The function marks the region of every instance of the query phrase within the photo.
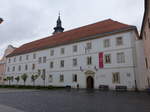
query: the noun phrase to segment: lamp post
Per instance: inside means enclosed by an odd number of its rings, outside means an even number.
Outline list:
[[[4,21],[2,20],[4,19],[0,18],[0,24]]]

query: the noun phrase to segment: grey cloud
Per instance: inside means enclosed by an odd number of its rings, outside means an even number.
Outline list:
[[[65,30],[67,30],[89,24],[106,19],[111,18],[118,21],[137,26],[139,31],[140,30],[144,8],[143,7],[143,0],[104,0],[51,0],[1,0],[0,9],[0,17],[4,17],[4,23],[0,25],[0,56],[2,56],[4,49],[7,45],[11,44],[17,47],[24,43],[28,42],[50,35],[53,31],[53,27],[55,26],[57,17],[58,17],[58,12],[61,11],[61,17]]]

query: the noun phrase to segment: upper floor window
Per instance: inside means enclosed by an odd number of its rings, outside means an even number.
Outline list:
[[[54,67],[54,63],[52,62],[50,62],[50,68],[53,68]]]
[[[19,61],[22,61],[22,56],[20,56],[19,59]]]
[[[54,50],[52,50],[54,49],[50,50],[50,56],[54,56]]]
[[[116,40],[116,45],[119,45],[117,46],[122,45],[123,45],[123,38],[121,37],[117,37]]]
[[[146,57],[145,59],[145,65],[148,70],[148,61]]]
[[[147,36],[145,30],[144,32],[144,37],[146,41]]]
[[[35,64],[32,64],[32,70],[36,69],[35,68]]]
[[[26,55],[26,60],[28,60],[29,59],[29,55]]]
[[[15,71],[15,67],[14,65],[12,71]]]
[[[111,54],[105,54],[104,59],[105,59],[105,63],[108,64],[112,63],[111,62]]]
[[[60,77],[60,82],[64,82],[64,75],[61,74]]]
[[[74,45],[73,48],[73,52],[77,52],[77,45]]]
[[[64,54],[65,52],[65,48],[61,48],[61,54]]]
[[[9,66],[7,69],[7,72],[11,71],[10,70]]]
[[[118,72],[114,72],[116,73],[112,73],[112,82],[115,83],[120,83],[120,73]]]
[[[25,66],[25,70],[28,70],[28,66],[26,64]]]
[[[150,29],[150,18],[148,18],[148,25]]]
[[[9,63],[11,63],[11,59],[9,57],[8,62]]]
[[[64,60],[61,60],[60,63],[60,67],[64,67]]]
[[[110,47],[110,39],[105,39],[104,42],[104,48],[106,48]]]
[[[46,57],[43,57],[43,63],[46,63]]]
[[[33,59],[36,59],[36,54],[34,52],[33,57]]]
[[[14,62],[16,62],[16,57],[14,57]]]
[[[21,71],[21,65],[18,66],[18,71]]]
[[[39,57],[38,62],[41,63],[42,63],[42,59],[43,58]]]
[[[92,63],[92,58],[93,57],[89,56],[87,58],[87,65],[91,65]]]
[[[93,43],[90,42],[86,43],[86,49],[92,49],[92,44]]]
[[[73,74],[73,79],[72,80],[73,82],[77,82],[77,74]]]
[[[73,66],[77,66],[77,59],[75,57],[73,60]]]
[[[117,53],[117,63],[125,63],[125,56],[124,52],[119,52],[121,53]]]

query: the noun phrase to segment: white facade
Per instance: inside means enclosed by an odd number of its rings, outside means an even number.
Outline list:
[[[5,75],[8,76],[20,76],[24,73],[28,74],[28,77],[26,83],[28,85],[32,85],[31,79],[31,75],[35,74],[39,74],[38,73],[39,70],[43,71],[43,68],[46,72],[46,77],[45,84],[47,85],[60,86],[64,86],[69,85],[74,88],[76,88],[78,83],[80,89],[81,88],[86,88],[88,84],[87,83],[87,79],[90,75],[94,80],[94,88],[98,88],[100,84],[101,85],[108,85],[110,89],[115,89],[116,84],[117,85],[124,85],[128,87],[126,88],[133,90],[135,87],[135,81],[137,77],[136,77],[138,73],[136,67],[137,67],[136,56],[136,35],[135,31],[131,30],[131,31],[119,33],[108,36],[98,38],[90,40],[81,41],[76,43],[68,44],[60,46],[54,48],[50,48],[43,50],[30,53],[11,57],[7,59],[6,70]],[[103,68],[99,68],[99,53],[102,52],[103,54],[103,58],[104,66]],[[35,82],[36,85],[43,85],[43,81],[40,76]],[[105,63],[105,55],[108,55],[106,54],[110,55],[111,59],[109,64]],[[120,37],[123,39],[123,43],[121,45],[117,45],[117,38]],[[118,82],[114,82],[113,79],[114,80],[113,74],[117,74],[116,73],[120,75],[117,78]],[[87,65],[87,57],[91,57],[92,63],[89,65]],[[109,41],[109,45],[104,46],[104,42],[107,38]],[[77,65],[73,67],[73,59],[77,59]],[[73,75],[77,74],[77,81],[73,81]],[[64,60],[64,67],[60,67],[61,60]],[[87,43],[91,43],[91,49],[87,49]],[[73,46],[77,46],[77,51],[73,53]],[[50,51],[54,49],[54,54],[52,57]],[[23,84],[23,82],[20,78],[19,84]],[[122,56],[121,58],[117,57],[118,54],[119,56],[121,52]],[[15,84],[18,83],[14,80],[11,84]],[[39,63],[39,59],[41,56],[41,63]],[[33,64],[35,64],[35,69],[31,69],[33,68]],[[50,63],[52,62],[51,66],[54,68],[50,68]],[[19,66],[21,66],[21,70],[19,72]],[[64,79],[63,81],[63,78],[59,75],[63,75]],[[60,50],[64,47],[64,51]],[[47,60],[44,64],[43,60]],[[25,66],[27,66],[26,70],[25,71]],[[23,58],[20,60],[20,56]],[[60,82],[60,77],[62,78]],[[64,54],[60,53],[64,52]],[[139,87],[139,89],[141,88],[143,87]],[[47,57],[44,59],[42,58]]]

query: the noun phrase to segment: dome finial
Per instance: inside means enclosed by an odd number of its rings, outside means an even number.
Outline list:
[[[59,12],[57,22],[55,29],[54,27],[55,32],[54,30],[53,34],[60,33],[64,31],[64,27],[63,29],[61,22],[62,24],[60,17],[60,10]]]

